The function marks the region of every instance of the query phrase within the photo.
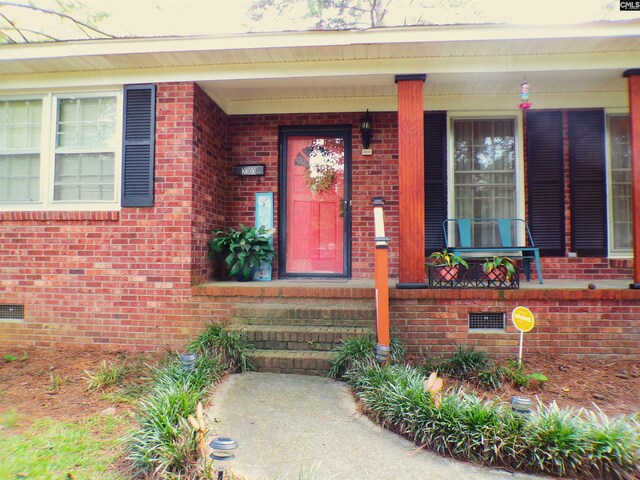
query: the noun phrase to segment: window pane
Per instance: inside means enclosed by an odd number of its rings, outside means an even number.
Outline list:
[[[454,192],[457,218],[512,218],[516,216],[515,139],[515,121],[510,119],[498,120],[454,120]],[[494,246],[499,239],[497,230],[489,225],[479,225],[473,232],[474,237],[473,242],[477,245]]]
[[[79,154],[56,154],[54,193],[54,200],[59,201],[113,201],[115,193],[114,184],[114,161],[115,155],[111,153],[83,153]]]
[[[610,116],[609,121],[611,171],[612,219],[613,223],[612,236],[612,250],[617,251],[632,250],[631,198],[630,141],[629,116]]]
[[[14,155],[6,155],[0,154],[0,202],[35,202],[39,201],[39,154]]]
[[[95,150],[115,148],[115,128],[116,118],[115,114],[116,102],[115,97],[101,97],[97,98],[85,98],[59,99],[58,106],[57,147],[68,150],[72,149]]]
[[[38,202],[40,198],[39,186],[40,164],[40,147],[42,104],[41,100],[0,101],[0,202]]]

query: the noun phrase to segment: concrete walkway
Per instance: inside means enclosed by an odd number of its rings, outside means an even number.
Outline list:
[[[411,442],[381,428],[359,413],[346,384],[325,378],[318,377],[249,372],[241,375],[231,375],[215,392],[212,406],[207,412],[212,434],[231,436],[240,442],[237,458],[232,470],[246,480],[344,479],[349,480],[386,479],[400,480],[419,479],[440,480],[541,479],[532,475],[516,474],[481,467],[444,458],[430,452],[417,449]]]

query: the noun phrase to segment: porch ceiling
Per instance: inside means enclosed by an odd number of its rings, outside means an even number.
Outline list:
[[[554,28],[509,27],[498,25],[423,27],[334,32],[298,32],[210,37],[129,39],[6,46],[0,47],[0,91],[15,92],[45,88],[76,88],[80,86],[107,86],[128,83],[178,81],[195,81],[229,114],[371,110],[396,111],[395,74],[428,73],[425,89],[425,109],[513,109],[518,101],[518,88],[524,77],[531,85],[532,100],[537,108],[554,107],[570,98],[569,106],[589,106],[597,100],[599,106],[626,107],[627,85],[621,74],[626,69],[640,67],[640,20]]]

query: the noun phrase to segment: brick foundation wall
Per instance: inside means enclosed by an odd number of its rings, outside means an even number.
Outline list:
[[[518,305],[525,305],[535,314],[536,326],[532,332],[525,334],[525,352],[567,355],[586,358],[626,357],[640,358],[640,331],[638,327],[640,316],[640,293],[630,290],[526,290],[505,292],[473,290],[423,292],[392,291],[391,308],[391,326],[412,352],[431,350],[435,352],[453,351],[456,345],[471,345],[499,356],[513,355],[518,349],[519,333],[511,323],[510,313]],[[468,329],[468,313],[506,313],[506,331],[484,333]]]
[[[311,114],[230,116],[227,140],[228,147],[227,226],[235,226],[240,223],[254,225],[255,192],[274,192],[275,214],[274,224],[278,226],[278,130],[279,126],[322,125],[352,125],[352,278],[371,278],[373,271],[374,243],[372,197],[385,196],[385,218],[387,234],[392,239],[389,252],[391,275],[397,275],[398,257],[398,196],[397,115],[393,113],[373,113],[374,136],[371,146],[374,155],[362,157],[359,124],[362,113]],[[236,165],[262,163],[266,165],[266,174],[262,177],[237,177],[234,173]],[[277,258],[274,262],[274,274],[277,274]]]
[[[513,309],[520,305],[527,306],[534,313],[536,325],[533,331],[525,334],[524,353],[558,354],[586,358],[601,358],[613,357],[640,358],[640,291],[628,290],[526,290],[506,291],[484,290],[404,290],[390,289],[390,321],[392,336],[402,338],[411,354],[453,352],[457,345],[471,345],[499,356],[514,356],[518,351],[519,333],[512,324],[510,316]],[[266,286],[260,289],[226,285],[216,286],[211,285],[193,288],[194,313],[199,310],[205,311],[217,321],[228,322],[239,305],[275,304],[280,305],[354,305],[366,302],[374,305],[375,293],[374,288],[335,287],[331,288]],[[468,313],[506,313],[505,330],[485,332],[468,331]]]

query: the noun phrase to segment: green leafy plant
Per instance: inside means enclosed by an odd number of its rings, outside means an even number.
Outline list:
[[[3,358],[7,363],[12,362],[18,360],[18,356],[10,354],[7,354],[3,356]],[[20,358],[21,361],[25,361],[28,357],[27,352],[23,352],[22,356]]]
[[[492,363],[490,356],[487,352],[478,350],[471,346],[460,345],[455,352],[453,352],[449,358],[443,358],[435,356],[431,356],[423,360],[420,366],[423,372],[428,373],[435,371],[444,374],[462,379],[466,379],[479,372],[487,369],[491,367]]]
[[[187,350],[199,354],[207,354],[219,357],[219,362],[228,366],[229,370],[233,372],[239,371],[243,372],[252,368],[249,362],[247,351],[254,347],[247,342],[246,337],[243,333],[237,333],[228,331],[222,324],[210,323],[205,327],[205,331],[198,336],[197,339],[187,345]]]
[[[188,418],[193,415],[199,402],[203,401],[212,385],[227,371],[248,368],[246,340],[242,334],[228,332],[222,325],[211,323],[197,338],[187,346],[187,350],[198,354],[194,371],[185,371],[177,355],[167,355],[158,367],[151,371],[151,383],[146,394],[138,401],[138,422],[140,426],[127,440],[127,454],[137,472],[154,478],[210,478],[211,469],[207,459],[197,462],[199,448],[198,433],[189,423]]]
[[[516,275],[516,271],[513,262],[509,257],[503,256],[495,256],[492,258],[486,258],[482,266],[484,273],[488,276],[492,275],[496,278],[504,278],[508,283],[512,277]]]
[[[504,378],[511,382],[516,387],[520,388],[529,386],[530,380],[537,380],[542,386],[548,379],[546,376],[538,372],[528,374],[524,371],[524,367],[522,363],[512,359],[508,361],[507,366],[500,367]]]
[[[502,369],[498,367],[499,368],[491,368],[482,370],[477,373],[478,383],[483,388],[490,390],[496,390],[502,387],[503,377],[504,379],[504,374]]]
[[[592,478],[615,480],[635,478],[636,466],[640,461],[640,427],[636,418],[623,416],[611,419],[602,413],[586,413],[569,409],[558,409],[554,403],[548,407],[540,406],[537,411],[527,416],[517,415],[506,405],[497,401],[486,401],[462,391],[448,391],[440,399],[438,407],[428,391],[424,390],[425,375],[422,369],[399,365],[355,362],[352,368],[345,373],[345,377],[361,401],[366,412],[383,425],[402,434],[420,446],[429,448],[438,453],[484,465],[499,466],[546,475],[558,475],[571,478]]]
[[[240,224],[239,229],[232,228],[214,231],[214,238],[208,242],[209,256],[223,255],[230,275],[237,275],[245,279],[249,279],[254,268],[258,267],[263,262],[270,262],[274,252],[274,248],[271,242],[272,229],[268,229],[262,226],[257,229]]]
[[[439,267],[442,266],[452,267],[462,265],[466,268],[468,268],[468,263],[462,258],[451,252],[446,249],[441,250],[443,251],[435,251],[427,258],[432,260],[426,264],[429,266]]]
[[[328,373],[329,377],[336,378],[340,377],[357,363],[375,363],[375,355],[376,341],[372,335],[364,336],[350,338],[343,340],[341,345],[335,350],[337,354]],[[391,338],[390,343],[390,361],[393,363],[400,363],[404,361],[406,350],[404,345],[398,338]]]
[[[138,421],[140,426],[128,439],[128,458],[132,461],[135,468],[144,473],[152,472],[160,478],[176,478],[192,467],[197,456],[198,444],[195,433],[188,424],[187,418],[195,412],[197,403],[203,399],[212,385],[222,374],[224,367],[219,364],[216,358],[206,354],[198,357],[195,372],[186,372],[178,360],[168,366],[154,371],[152,375],[154,380],[148,394],[141,399],[138,405]]]
[[[67,377],[63,378],[58,375],[54,375],[53,372],[50,372],[50,381],[47,390],[53,392],[57,391],[66,383],[67,379]]]
[[[95,373],[85,370],[87,384],[87,388],[90,390],[104,389],[110,387],[122,385],[131,368],[125,364],[117,365],[111,362],[103,361],[99,368]]]

